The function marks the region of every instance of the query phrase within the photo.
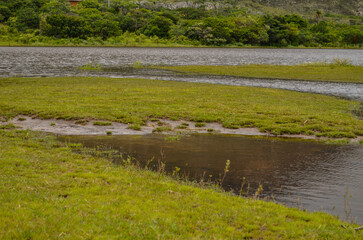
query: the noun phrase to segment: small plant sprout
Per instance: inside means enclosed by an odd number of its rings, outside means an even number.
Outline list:
[[[164,161],[165,157],[164,152],[161,148],[160,153],[160,158],[158,160],[158,170],[157,170],[159,175],[158,178],[159,181],[161,176],[163,174],[164,174],[166,164],[165,163]]]
[[[27,118],[20,117],[19,116],[18,121],[25,121],[26,119]]]
[[[112,135],[112,131],[106,131],[107,136],[108,135]]]
[[[173,177],[178,177],[180,170],[180,168],[176,166],[175,167],[172,174]]]
[[[352,212],[351,208],[350,201],[352,197],[351,193],[349,196],[349,189],[347,188],[345,193],[344,196],[344,211],[346,220],[349,221],[349,220],[351,216],[351,210]]]
[[[246,184],[246,180],[244,176],[241,183],[240,192],[239,190],[239,195],[242,196],[244,194],[243,189],[244,185]]]
[[[259,195],[262,194],[263,190],[262,184],[259,184],[259,187],[255,193],[253,199],[255,200],[259,199]]]
[[[230,164],[230,160],[227,160],[225,166],[223,173],[223,176],[220,181],[220,185],[221,187],[223,183],[228,172],[229,172]]]
[[[53,126],[57,125],[53,122],[49,124],[51,125],[49,126]]]
[[[214,132],[214,129],[207,129],[208,132]]]

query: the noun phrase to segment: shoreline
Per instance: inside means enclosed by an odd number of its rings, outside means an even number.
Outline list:
[[[363,47],[305,47],[298,47],[294,46],[288,47],[260,46],[239,46],[235,45],[227,46],[223,46],[193,45],[169,45],[165,44],[147,45],[106,45],[108,44],[102,45],[82,45],[72,44],[70,45],[54,44],[5,44],[0,42],[0,47],[88,47],[92,48],[96,47],[103,48],[225,48],[248,49],[310,49],[341,50],[349,49],[352,50],[362,50],[363,52]]]
[[[162,172],[153,172],[148,169],[139,168],[134,164],[126,160],[122,166],[116,166],[105,156],[96,156],[73,152],[79,145],[62,145],[53,136],[30,131],[0,130],[0,141],[2,148],[0,154],[3,182],[1,188],[4,193],[0,198],[2,202],[0,209],[10,214],[2,216],[0,235],[10,238],[23,238],[30,231],[33,238],[46,238],[50,236],[58,237],[63,234],[68,238],[74,238],[91,228],[101,229],[92,233],[91,237],[111,237],[124,238],[137,236],[141,239],[148,238],[147,233],[157,229],[156,233],[167,238],[174,237],[189,238],[197,236],[204,239],[218,238],[223,239],[233,236],[240,238],[262,238],[267,237],[289,239],[294,238],[319,239],[323,238],[336,239],[360,239],[360,226],[324,212],[308,212],[273,202],[264,201],[260,197],[248,198],[237,197],[212,185],[190,182]],[[38,228],[46,223],[52,228]],[[169,229],[176,230],[171,235]],[[38,216],[34,217],[35,210]]]
[[[255,137],[266,137],[281,138],[297,140],[309,140],[317,142],[328,143],[360,144],[360,141],[363,140],[363,135],[352,139],[342,138],[336,138],[318,137],[313,135],[293,134],[284,134],[276,135],[266,132],[261,132],[256,128],[243,128],[231,129],[223,127],[222,124],[216,122],[204,123],[206,125],[202,127],[195,126],[199,124],[196,122],[181,120],[175,121],[167,119],[156,119],[153,121],[148,121],[144,126],[140,126],[140,129],[133,129],[135,128],[133,124],[127,124],[123,123],[92,119],[83,120],[79,123],[75,120],[47,119],[32,118],[32,117],[24,115],[20,115],[8,121],[0,123],[0,125],[12,124],[16,127],[25,130],[37,131],[50,133],[58,135],[79,136],[84,136],[131,135],[146,135],[155,133],[169,135],[208,134],[216,134],[235,135]],[[100,124],[108,124],[103,126]]]

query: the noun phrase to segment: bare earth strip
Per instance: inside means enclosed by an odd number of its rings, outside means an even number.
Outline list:
[[[27,116],[20,116],[7,122],[2,123],[2,125],[11,123],[18,127],[35,131],[41,131],[61,135],[107,135],[108,132],[114,135],[142,135],[151,134],[157,130],[159,126],[157,122],[153,122],[149,121],[146,125],[141,127],[141,130],[137,130],[131,129],[129,124],[114,122],[109,126],[102,126],[94,125],[93,123],[98,121],[93,120],[84,125],[76,124],[76,121],[70,121],[54,119],[40,119]],[[284,134],[280,135],[272,135],[274,134],[260,132],[257,128],[244,128],[232,129],[224,128],[220,123],[205,123],[205,126],[201,127],[195,127],[197,123],[183,120],[184,121],[174,121],[166,119],[160,119],[158,122],[162,122],[163,126],[167,126],[171,129],[168,131],[164,131],[161,133],[173,135],[180,133],[181,134],[201,134],[205,133],[226,134],[232,134],[248,136],[268,136],[289,138],[310,139],[318,139],[325,140],[328,138],[319,138],[315,136],[309,136],[301,134],[291,135]],[[350,141],[354,142],[358,142],[361,138],[359,137]],[[188,125],[185,129],[179,129],[183,124]]]

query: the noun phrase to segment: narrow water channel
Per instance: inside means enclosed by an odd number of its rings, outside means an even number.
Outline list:
[[[59,137],[63,141],[80,143],[88,147],[95,147],[112,148],[124,154],[133,156],[137,161],[144,163],[153,158],[161,158],[160,150],[163,152],[167,171],[171,172],[177,167],[181,168],[180,173],[193,179],[200,180],[204,175],[206,180],[211,174],[213,179],[217,178],[223,171],[227,160],[230,160],[230,170],[223,184],[224,189],[238,192],[243,178],[251,185],[250,194],[254,193],[261,183],[263,187],[263,196],[273,197],[277,202],[309,211],[324,211],[338,216],[343,219],[354,220],[359,223],[363,224],[363,192],[361,188],[363,184],[363,146],[351,146],[325,145],[314,142],[300,141],[289,141],[273,138],[255,138],[239,136],[215,135],[197,135],[185,136],[176,141],[167,140],[166,136],[160,135],[148,135],[144,136],[73,136]]]

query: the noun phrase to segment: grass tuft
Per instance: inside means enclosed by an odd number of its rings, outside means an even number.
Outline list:
[[[106,122],[97,121],[93,122],[93,125],[98,126],[111,126],[112,124],[112,122]]]

